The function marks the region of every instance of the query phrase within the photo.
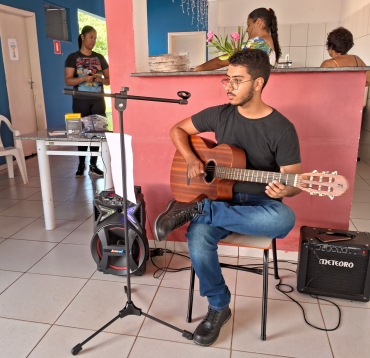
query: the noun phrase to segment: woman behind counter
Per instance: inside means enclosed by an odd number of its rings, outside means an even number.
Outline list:
[[[65,62],[65,84],[68,86],[74,86],[74,89],[83,92],[95,92],[99,93],[104,92],[103,85],[110,85],[108,64],[104,57],[100,54],[92,51],[96,43],[97,33],[95,29],[91,26],[84,26],[78,39],[79,51],[73,53],[68,56]],[[72,107],[73,113],[81,113],[81,117],[84,117],[95,114],[105,116],[106,107],[104,97],[98,97],[94,98],[85,96],[87,98],[73,98],[73,102]],[[90,168],[89,173],[94,175],[103,176],[103,172],[96,166],[97,160],[97,156],[90,156]],[[80,156],[78,169],[75,176],[82,176],[85,169],[85,156]],[[78,151],[87,151],[87,146],[78,146]],[[100,147],[90,147],[92,151],[98,151]]]
[[[363,60],[356,55],[348,55],[348,51],[352,48],[354,44],[353,40],[353,36],[351,32],[343,27],[339,27],[328,34],[326,45],[329,54],[331,59],[326,60],[322,63],[320,67],[367,67]],[[366,86],[370,86],[370,71],[366,71]]]
[[[258,8],[251,12],[248,17],[247,24],[248,26],[246,31],[249,39],[244,45],[243,49],[247,48],[260,49],[266,52],[269,56],[271,66],[275,66],[281,55],[281,51],[278,40],[278,28],[276,15],[272,9],[262,8]],[[217,57],[199,66],[195,67],[194,71],[212,71],[229,65],[229,60],[221,60]]]

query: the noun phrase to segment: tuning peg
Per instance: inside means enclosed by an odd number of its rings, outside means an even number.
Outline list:
[[[323,193],[319,193],[319,196],[325,196],[325,194]]]
[[[337,175],[338,174],[337,171],[335,171],[330,174]]]
[[[319,172],[317,170],[313,170],[313,171],[311,172],[315,174]]]
[[[334,198],[334,195],[328,195],[331,200],[335,199]]]
[[[323,171],[322,174],[329,174],[329,171]]]
[[[311,192],[310,191],[310,195],[317,195],[319,193]]]

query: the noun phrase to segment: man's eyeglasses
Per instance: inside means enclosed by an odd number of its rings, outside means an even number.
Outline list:
[[[252,79],[245,81],[241,81],[237,79],[236,79],[225,78],[221,80],[222,83],[225,88],[229,84],[231,84],[231,86],[234,90],[238,90],[241,83],[243,83],[247,82],[252,81]]]

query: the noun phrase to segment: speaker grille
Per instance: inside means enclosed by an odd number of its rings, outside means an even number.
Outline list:
[[[140,224],[141,225],[143,225],[142,218],[142,205],[139,205],[139,206],[136,212],[135,213],[135,217]]]
[[[94,205],[94,220],[96,223],[99,217],[100,213],[100,212],[97,207],[98,206]]]
[[[316,252],[316,255],[313,250],[309,250],[305,285],[307,288],[342,294],[362,295],[364,292],[368,263],[368,257],[326,252]],[[352,268],[339,266],[325,265],[319,263],[319,259],[328,260],[333,260],[354,263]]]

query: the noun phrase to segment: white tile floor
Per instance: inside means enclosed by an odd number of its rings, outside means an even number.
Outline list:
[[[75,178],[77,158],[51,157],[51,167],[57,228],[52,231],[44,231],[37,158],[27,160],[30,183],[23,185],[18,169],[14,179],[8,179],[6,171],[0,171],[0,358],[58,358],[71,357],[70,350],[115,316],[125,305],[124,284],[126,278],[103,274],[97,271],[89,247],[92,234],[92,205],[93,191],[89,177]],[[117,321],[86,345],[79,357],[179,358],[198,357],[227,358],[299,357],[332,358],[369,357],[370,341],[367,336],[370,328],[370,304],[336,299],[342,310],[342,323],[338,330],[328,333],[314,329],[305,324],[299,307],[275,289],[275,280],[270,277],[268,311],[267,342],[259,339],[260,329],[262,281],[259,275],[224,269],[224,275],[232,294],[232,318],[224,327],[218,340],[212,347],[202,348],[185,339],[177,332],[143,317],[131,316]],[[192,332],[206,313],[207,301],[200,297],[196,286],[192,323],[185,323],[189,277],[189,272],[168,273],[159,279],[153,278],[154,267],[149,261],[146,275],[132,278],[133,301],[143,311]],[[370,165],[358,162],[350,225],[351,230],[370,231]],[[318,326],[329,328],[336,324],[337,312],[328,304],[295,291],[291,294],[305,308],[309,321]],[[235,257],[235,248],[224,248],[222,261],[230,263],[244,263],[259,262],[256,258]],[[280,263],[280,272],[283,282],[295,286],[295,274],[283,268],[296,268],[293,264]],[[171,268],[189,266],[189,260],[178,256],[167,255]],[[185,243],[168,243],[171,249],[187,248]],[[154,259],[158,265],[162,264],[163,257]]]

